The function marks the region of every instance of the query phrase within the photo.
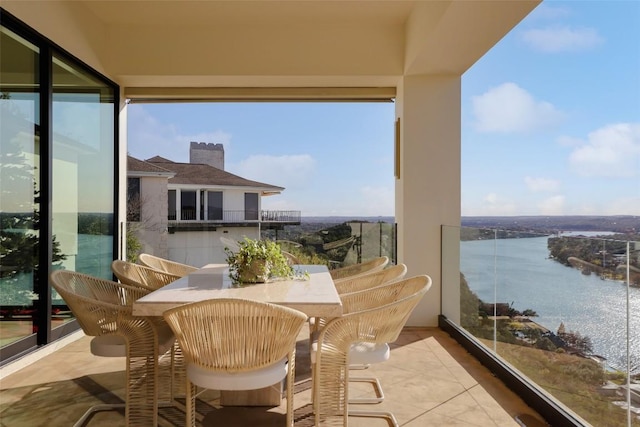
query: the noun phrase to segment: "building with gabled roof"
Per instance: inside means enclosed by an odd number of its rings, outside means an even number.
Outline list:
[[[199,266],[214,262],[224,262],[226,257],[220,236],[240,241],[243,237],[259,238],[261,227],[278,228],[288,225],[300,223],[300,211],[264,211],[261,207],[261,197],[281,194],[283,187],[246,179],[223,170],[224,156],[204,157],[196,155],[207,150],[222,152],[220,144],[207,144],[192,142],[190,148],[190,163],[177,162],[158,156],[143,160],[128,156],[128,180],[127,215],[128,221],[142,245],[142,251],[183,263]],[[194,161],[207,161],[212,164],[196,163]]]

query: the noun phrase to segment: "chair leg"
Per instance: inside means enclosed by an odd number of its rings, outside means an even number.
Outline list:
[[[195,415],[196,409],[196,398],[197,392],[196,387],[187,377],[186,382],[186,422],[185,427],[196,427],[196,419]]]
[[[139,427],[153,426],[157,425],[158,409],[157,393],[158,391],[157,385],[158,375],[157,351],[149,350],[152,356],[137,356],[129,355],[128,359],[126,401],[126,408],[125,415],[127,427]],[[134,345],[130,343],[130,348]]]
[[[349,382],[362,382],[371,383],[373,387],[376,397],[374,398],[353,398],[349,399],[349,403],[364,404],[374,404],[381,403],[384,399],[384,393],[381,386],[379,379],[375,377],[349,377]]]
[[[294,413],[294,392],[295,370],[295,353],[296,355],[295,349],[289,352],[287,366],[288,369],[286,383],[287,388],[286,395],[287,402],[286,410],[287,412],[286,417],[287,427],[294,427],[293,411]]]
[[[122,409],[126,408],[126,403],[117,403],[115,404],[101,404],[95,405],[88,409],[82,416],[74,425],[73,427],[84,427],[88,419],[94,414],[98,412],[106,411],[110,411]]]
[[[393,427],[400,427],[393,413],[385,411],[353,411],[349,410],[348,415],[354,417],[382,418],[387,420],[389,424]]]

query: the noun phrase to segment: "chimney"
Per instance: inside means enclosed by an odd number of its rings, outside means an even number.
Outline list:
[[[206,164],[222,170],[224,170],[224,149],[223,144],[208,143],[200,142],[190,142],[190,155],[189,162],[193,164]]]

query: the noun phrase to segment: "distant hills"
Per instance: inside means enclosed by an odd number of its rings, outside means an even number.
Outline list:
[[[462,217],[462,225],[466,227],[483,228],[499,228],[513,230],[523,230],[541,232],[548,232],[555,233],[561,231],[609,231],[619,233],[640,233],[640,216],[624,216],[525,216],[493,217],[489,216],[485,217],[480,216],[476,217]]]
[[[486,228],[497,228],[513,230],[520,230],[555,233],[559,231],[609,231],[619,233],[640,233],[640,216],[620,215],[618,216],[472,216],[462,217],[461,221],[463,227]],[[395,223],[395,218],[391,216],[319,216],[317,217],[301,217],[301,223],[315,223],[334,224],[359,221]]]
[[[379,222],[394,223],[396,219],[392,216],[306,216],[301,217],[301,222],[314,223],[340,223],[361,221],[370,222]]]

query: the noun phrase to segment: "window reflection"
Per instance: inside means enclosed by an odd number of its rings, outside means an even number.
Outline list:
[[[110,264],[113,259],[114,165],[113,143],[114,139],[114,129],[113,90],[64,59],[54,56],[52,123],[53,134],[52,199],[52,225],[53,233],[59,241],[60,249],[67,256],[63,263],[64,268],[104,278],[111,278]]]

